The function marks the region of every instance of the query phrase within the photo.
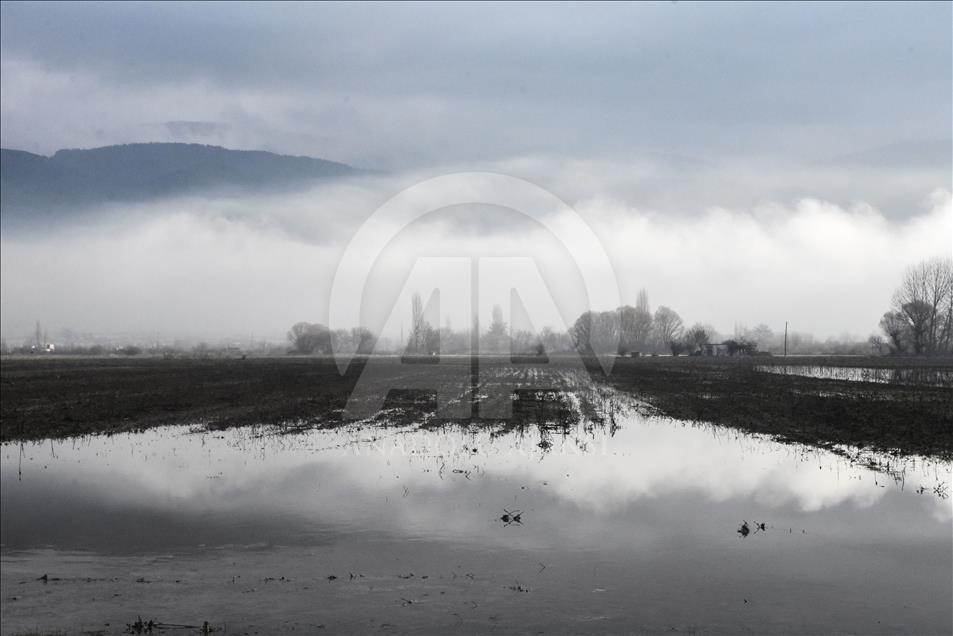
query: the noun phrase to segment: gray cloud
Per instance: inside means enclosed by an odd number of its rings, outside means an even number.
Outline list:
[[[217,122],[203,121],[168,121],[163,124],[169,135],[178,140],[190,141],[201,140],[221,140],[224,136],[228,129],[228,125]]]
[[[73,88],[95,103],[98,90],[108,94],[93,113],[68,116],[41,139],[30,117],[16,117],[3,125],[4,144],[47,149],[98,142],[111,127],[117,140],[130,134],[121,125],[176,108],[210,116],[194,118],[223,121],[238,132],[227,138],[236,145],[331,157],[391,169],[537,153],[626,157],[633,152],[669,152],[708,159],[758,155],[819,159],[910,139],[950,139],[951,9],[949,3],[882,5],[714,5],[688,3],[647,5],[344,5],[56,4],[3,4],[2,47],[6,75],[28,72],[67,83],[57,94],[65,98]],[[31,96],[4,85],[4,116],[29,109]],[[159,99],[130,113],[127,94],[144,92]]]

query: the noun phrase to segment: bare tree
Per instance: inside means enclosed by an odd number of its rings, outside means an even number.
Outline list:
[[[351,329],[351,345],[357,353],[364,354],[368,354],[372,352],[376,343],[376,338],[371,331],[363,327],[356,327]]]
[[[643,288],[641,288],[638,295],[636,304],[636,308],[641,311],[648,313],[650,313],[650,307],[648,299],[647,291]]]
[[[932,258],[910,266],[906,271],[899,287],[893,296],[891,310],[882,317],[881,326],[896,351],[901,352],[907,350],[915,354],[935,355],[953,350],[953,258]]]
[[[297,353],[308,354],[317,352],[322,353],[331,353],[331,341],[332,335],[326,326],[320,324],[316,324],[304,322],[299,322],[292,326],[291,330],[287,333],[287,338]]]
[[[494,305],[491,316],[491,322],[487,332],[483,336],[484,345],[483,350],[487,352],[498,353],[502,353],[509,352],[510,346],[507,323],[503,319],[503,313],[502,308],[498,305]]]
[[[715,332],[712,327],[700,323],[696,323],[686,332],[685,341],[691,353],[714,340]]]
[[[412,310],[411,329],[409,347],[410,350],[416,352],[420,350],[425,336],[425,323],[423,306],[421,297],[419,293],[414,293],[411,300]]]
[[[579,317],[570,330],[570,336],[574,348],[583,354],[601,353],[617,353],[622,347],[620,333],[620,310],[603,312],[586,312]]]
[[[619,313],[618,311],[607,311],[594,314],[591,338],[590,343],[593,352],[601,354],[614,354],[619,353],[621,339]]]
[[[678,313],[671,309],[665,306],[659,306],[654,315],[653,323],[655,336],[658,342],[664,347],[670,350],[676,356],[681,348],[681,342],[682,320]]]
[[[904,314],[900,312],[888,311],[883,316],[880,322],[880,326],[888,339],[888,345],[893,353],[904,353],[907,351],[908,339],[908,326]]]
[[[588,311],[579,316],[569,330],[569,335],[574,349],[581,352],[588,352],[591,348],[590,341],[591,343],[592,327],[594,312]]]
[[[749,333],[744,335],[746,338],[755,342],[764,350],[768,350],[772,345],[775,335],[773,331],[768,325],[762,323],[755,326]]]
[[[730,356],[741,355],[753,355],[757,352],[758,344],[756,341],[750,340],[744,337],[738,337],[740,338],[726,340],[724,343]]]
[[[618,310],[619,334],[619,348],[623,351],[640,351],[648,348],[651,340],[652,333],[652,316],[646,290],[640,289],[635,307],[627,306],[622,307]]]

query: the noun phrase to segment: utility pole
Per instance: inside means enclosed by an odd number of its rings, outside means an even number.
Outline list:
[[[480,303],[479,286],[479,257],[471,256],[470,270],[471,312],[470,355],[470,413],[472,417],[479,417],[479,369],[480,337],[479,314]]]
[[[787,355],[788,335],[788,321],[785,322],[784,344],[784,357],[788,356]]]

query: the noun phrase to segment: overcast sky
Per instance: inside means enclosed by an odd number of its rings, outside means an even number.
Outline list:
[[[328,193],[317,195],[324,208],[362,220],[385,199],[419,180],[456,170],[488,169],[538,182],[573,206],[605,236],[629,302],[645,279],[658,279],[668,250],[685,250],[685,236],[715,248],[704,262],[692,257],[656,282],[662,303],[689,305],[691,316],[728,330],[734,322],[779,322],[789,315],[823,334],[872,332],[906,261],[951,251],[950,194],[953,93],[952,3],[792,4],[664,3],[652,4],[347,4],[3,3],[0,18],[0,144],[35,152],[141,141],[186,141],[321,157],[388,172],[386,179],[343,203]],[[66,327],[69,312],[32,292],[31,276],[49,254],[62,252],[64,245],[7,236],[4,240],[4,315],[4,333],[31,324],[35,314]],[[203,213],[160,205],[163,219],[186,213],[207,254],[234,246],[203,225],[217,205],[232,210],[238,203],[203,202]],[[737,263],[769,258],[778,278],[798,282],[782,294],[740,275]],[[853,234],[837,248],[820,239],[797,253],[779,230],[808,218],[813,236]],[[60,284],[73,290],[83,287],[67,275],[99,276],[99,259],[80,253]],[[150,233],[122,226],[127,247],[143,236],[163,244],[165,232],[183,231],[182,218],[159,229],[154,215]],[[848,250],[839,257],[856,262],[821,291],[830,258],[817,258],[822,249]],[[292,313],[275,311],[234,329],[278,333]],[[854,289],[850,307],[824,313],[805,309],[817,293],[834,303]],[[322,237],[328,264],[356,228],[346,225],[338,235]],[[141,328],[176,323],[175,314],[144,310]],[[86,307],[81,327],[115,328],[108,313],[98,317]],[[712,286],[729,289],[739,304],[729,313],[711,293]],[[259,233],[254,239],[286,258],[305,242],[283,249]],[[739,245],[736,229],[754,223],[747,245]],[[762,312],[743,304],[756,292]],[[261,281],[273,275],[273,262],[262,265]],[[877,242],[892,238],[903,244],[896,250]],[[644,232],[655,232],[655,248],[643,242]],[[194,289],[181,299],[195,302],[202,292]],[[129,258],[148,259],[134,246]]]
[[[117,4],[4,3],[2,17],[3,95],[3,145],[40,152],[138,140],[190,140],[332,158],[369,167],[400,169],[428,164],[540,153],[620,159],[636,153],[672,154],[706,161],[761,155],[820,160],[899,142],[951,138],[951,4],[700,4],[667,2],[655,4],[508,5],[412,4]]]

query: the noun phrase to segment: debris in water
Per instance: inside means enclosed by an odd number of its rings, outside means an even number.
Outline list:
[[[748,522],[745,519],[737,531],[742,537],[746,537],[752,533],[752,529]],[[762,522],[756,522],[753,524],[754,528],[753,532],[766,531],[766,523]]]
[[[137,620],[131,624],[127,624],[125,633],[130,634],[151,634],[154,630],[158,631],[173,630],[198,630],[199,634],[207,635],[217,631],[221,631],[222,627],[215,627],[210,625],[208,621],[204,621],[202,625],[179,624],[158,622],[154,620],[150,620],[146,622],[142,620],[141,616],[137,616]]]
[[[157,625],[155,621],[151,620],[144,622],[140,616],[137,616],[137,620],[131,624],[127,624],[127,628],[126,633],[133,634],[137,634],[152,633],[153,628]]]
[[[511,511],[504,508],[504,513],[499,519],[506,525],[510,525],[514,523],[521,525],[521,510]]]

